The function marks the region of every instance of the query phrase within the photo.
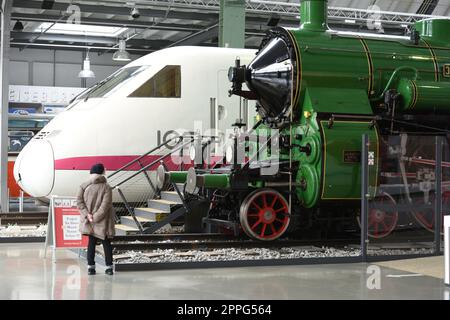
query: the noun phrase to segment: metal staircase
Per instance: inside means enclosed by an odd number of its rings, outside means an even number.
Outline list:
[[[151,233],[149,229],[154,229],[155,226],[166,218],[177,209],[182,207],[183,202],[176,191],[160,191],[160,199],[152,199],[148,201],[148,207],[142,207],[134,208],[134,214],[136,219],[141,225],[146,233]],[[141,233],[132,216],[120,216],[120,223],[115,226],[117,235],[128,235]]]
[[[169,140],[130,162],[118,170],[108,176],[108,180],[113,189],[113,193],[116,193],[122,201],[124,210],[127,215],[121,215],[119,219],[120,223],[115,224],[116,235],[131,235],[133,234],[152,233],[169,224],[184,215],[190,212],[189,206],[186,202],[182,192],[184,184],[170,183],[166,190],[158,190],[155,186],[156,184],[152,178],[155,173],[158,166],[162,164],[167,170],[167,164],[171,155],[178,153],[181,158],[183,155],[184,149],[194,143],[200,143],[202,150],[214,140],[214,137],[208,137],[206,143],[202,140],[206,137],[192,136],[180,136]],[[138,200],[134,199],[130,200],[131,196],[126,189],[137,184],[142,184],[142,194]],[[181,171],[186,169],[182,163],[177,167]],[[166,147],[170,145],[170,149]],[[158,155],[154,155],[157,151]]]

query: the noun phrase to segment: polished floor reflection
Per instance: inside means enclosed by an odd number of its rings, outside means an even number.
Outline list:
[[[77,255],[69,251],[60,251],[57,255],[57,262],[53,263],[48,251],[48,257],[44,259],[44,244],[0,244],[0,299],[448,299],[450,292],[439,278],[376,265],[364,264],[317,265],[307,266],[259,267],[218,269],[153,271],[143,272],[120,272],[111,277],[104,274],[104,269],[99,266],[97,275],[88,277],[84,259],[80,261]]]

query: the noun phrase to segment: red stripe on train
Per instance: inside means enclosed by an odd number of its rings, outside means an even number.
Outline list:
[[[98,156],[76,157],[55,160],[54,165],[55,170],[89,170],[95,163],[102,163],[107,171],[116,171],[139,157],[140,156]],[[157,155],[150,155],[141,159],[141,163],[145,166],[161,157]],[[174,163],[171,158],[163,160],[170,170],[177,170],[180,166]],[[137,171],[140,165],[136,163],[124,170],[129,171]],[[159,165],[159,161],[158,163],[148,169],[156,169]],[[188,163],[186,167],[190,166]]]
[[[140,156],[96,156],[76,157],[54,160],[54,166],[55,170],[89,170],[95,163],[102,163],[107,171],[116,171],[139,157]],[[164,161],[169,170],[179,170],[180,166],[179,163],[179,157],[167,157]],[[158,159],[162,156],[156,155],[149,155],[141,159],[141,163],[145,166]],[[139,163],[135,163],[124,171],[136,171],[140,169]],[[190,160],[189,163],[184,163],[183,168],[186,169],[190,168],[193,164]],[[221,157],[212,157],[212,164],[213,164],[221,160]],[[156,170],[160,163],[158,162],[148,170]]]

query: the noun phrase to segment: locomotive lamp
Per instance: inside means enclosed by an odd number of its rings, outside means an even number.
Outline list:
[[[232,88],[229,92],[229,96],[233,95],[234,94],[241,94],[242,92],[242,85],[245,81],[246,77],[246,66],[241,66],[240,63],[240,58],[236,58],[234,67],[230,67],[228,71],[228,78],[229,80],[232,84]]]

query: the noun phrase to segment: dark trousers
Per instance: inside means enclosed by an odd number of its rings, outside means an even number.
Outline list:
[[[97,241],[101,241],[104,249],[105,258],[105,262],[107,266],[112,266],[113,264],[112,246],[111,245],[110,239],[106,238],[103,240],[97,238],[91,235],[90,234],[89,239],[87,254],[88,265],[91,266],[95,266],[95,250],[97,242]]]

